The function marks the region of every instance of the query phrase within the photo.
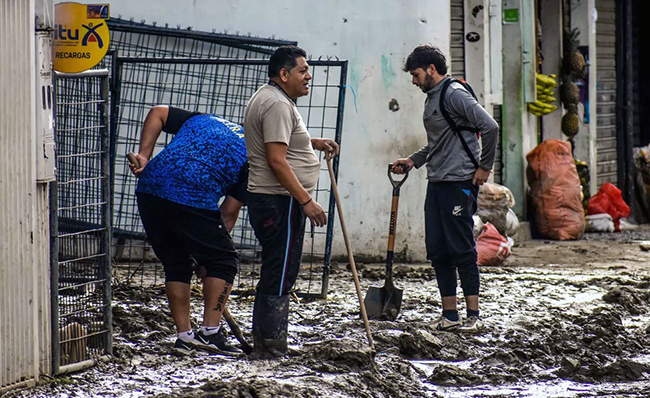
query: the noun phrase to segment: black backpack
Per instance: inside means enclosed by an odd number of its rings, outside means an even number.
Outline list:
[[[461,130],[471,131],[480,136],[480,132],[476,127],[464,126],[458,126],[451,117],[444,105],[444,101],[448,87],[453,83],[459,83],[476,99],[478,98],[469,84],[465,81],[461,79],[455,79],[451,78],[446,81],[443,84],[440,95],[440,101],[439,108],[444,118],[445,118],[449,125],[459,138],[466,152],[477,169],[479,168],[479,163],[469,148],[467,143],[461,134]]]

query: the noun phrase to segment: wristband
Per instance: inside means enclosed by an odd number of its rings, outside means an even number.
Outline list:
[[[300,205],[303,206],[303,207],[310,203],[310,202],[314,199],[310,197],[310,199],[306,202],[303,204]]]

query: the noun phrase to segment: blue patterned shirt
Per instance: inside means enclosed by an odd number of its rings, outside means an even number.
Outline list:
[[[136,192],[154,195],[181,204],[202,209],[219,210],[219,200],[238,184],[240,178],[246,178],[242,171],[247,161],[247,156],[242,126],[235,124],[212,114],[198,114],[170,107],[168,119],[162,130],[175,135],[171,142],[147,164],[139,179]],[[245,187],[246,181],[242,181]]]

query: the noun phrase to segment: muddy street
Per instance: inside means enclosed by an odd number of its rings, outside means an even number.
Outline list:
[[[8,397],[158,396],[163,397],[495,397],[649,396],[650,388],[650,253],[641,249],[639,240],[650,238],[649,230],[613,235],[588,235],[583,240],[571,242],[530,241],[521,243],[502,267],[482,267],[482,317],[487,330],[475,336],[434,330],[429,324],[439,313],[440,301],[432,268],[425,265],[396,265],[396,285],[404,290],[401,313],[395,322],[370,321],[377,352],[369,350],[352,279],[346,263],[335,264],[331,273],[329,293],[327,300],[293,300],[289,325],[290,355],[277,361],[236,359],[206,354],[180,358],[170,355],[173,342],[173,324],[167,309],[163,289],[119,289],[114,292],[114,360],[80,373],[58,377],[35,389],[11,392]],[[249,340],[253,297],[235,296],[229,307]],[[382,264],[359,264],[362,290],[383,284]],[[195,323],[200,323],[201,296],[196,294],[193,300]],[[459,311],[464,315],[464,304],[459,302]]]

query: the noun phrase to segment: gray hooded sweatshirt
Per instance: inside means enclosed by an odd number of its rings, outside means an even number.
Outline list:
[[[459,137],[451,128],[440,111],[439,106],[441,90],[444,82],[451,77],[446,77],[427,92],[423,120],[428,139],[428,144],[410,156],[417,169],[427,163],[428,180],[434,182],[471,180],[476,172],[476,168],[463,147]],[[478,128],[481,133],[481,145],[475,132],[462,130],[461,133],[482,169],[491,170],[493,166],[498,138],[498,124],[490,115],[472,96],[463,86],[457,83],[452,83],[447,90],[446,95],[445,108],[458,126],[470,126]]]

